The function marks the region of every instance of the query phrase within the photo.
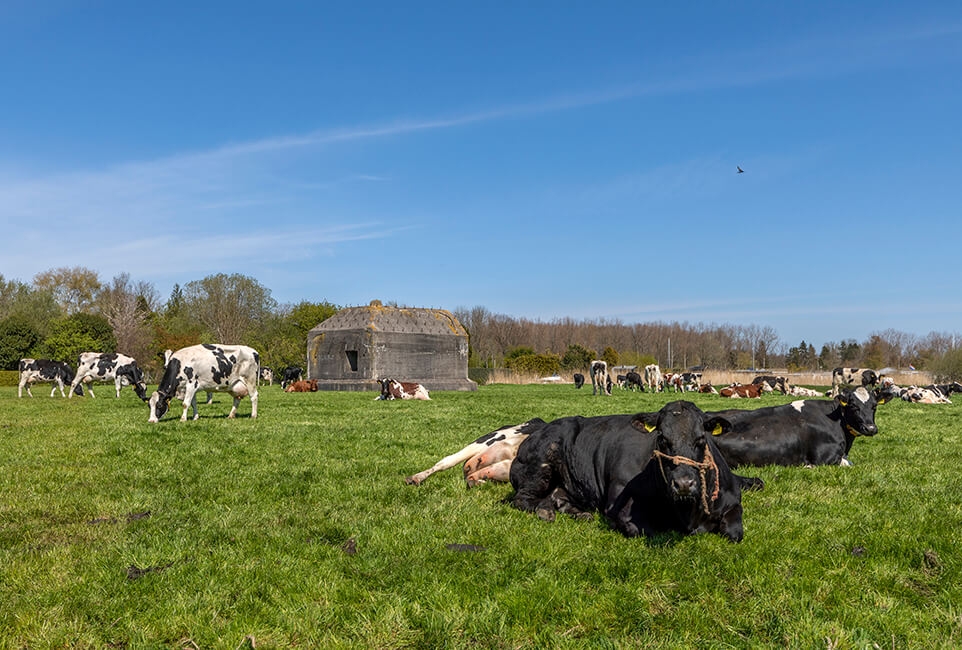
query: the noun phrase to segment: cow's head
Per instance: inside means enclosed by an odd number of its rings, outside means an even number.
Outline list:
[[[148,401],[150,411],[148,423],[157,423],[167,413],[171,397],[159,391],[154,391],[151,395]]]
[[[387,400],[392,399],[390,388],[392,381],[391,379],[376,379],[377,383],[380,385],[381,393],[379,399],[383,400]]]
[[[867,369],[862,372],[861,377],[862,386],[874,386],[878,384],[881,378],[880,375],[873,370]]]
[[[707,434],[719,435],[731,430],[731,424],[724,418],[716,416],[709,417],[691,402],[679,400],[667,404],[657,413],[639,413],[632,418],[632,426],[641,431],[657,433],[656,449],[665,456],[680,457],[698,463],[705,461],[705,453],[710,444]],[[688,464],[659,458],[664,477],[674,500],[694,499],[705,486],[700,485],[699,469]],[[717,449],[713,454],[717,456]]]
[[[958,393],[962,393],[962,383],[958,382],[953,382],[950,384],[948,384],[946,391],[947,394]]]
[[[876,391],[870,391],[864,387],[860,387],[853,390],[843,390],[833,399],[841,414],[841,422],[846,431],[853,436],[872,436],[879,432],[875,421],[875,415],[877,404],[887,402],[887,396]]]

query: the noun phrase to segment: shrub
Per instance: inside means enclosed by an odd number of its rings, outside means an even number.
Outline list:
[[[579,370],[588,368],[589,364],[595,357],[595,353],[591,350],[579,344],[569,344],[561,362],[562,367],[567,370]]]
[[[0,370],[17,370],[19,359],[30,356],[31,351],[40,341],[41,337],[39,332],[24,316],[14,315],[0,321]]]
[[[934,379],[938,383],[946,383],[956,381],[962,381],[962,349],[955,349],[949,351],[939,359],[932,364],[932,371]]]
[[[557,374],[560,370],[561,364],[561,360],[559,356],[551,353],[543,354],[526,354],[506,359],[506,367],[521,373],[535,373],[543,376]]]
[[[38,349],[38,356],[66,362],[71,365],[77,364],[81,352],[115,352],[117,344],[111,327],[106,319],[100,316],[83,313],[77,313],[63,319],[54,325],[51,335],[41,343]]]

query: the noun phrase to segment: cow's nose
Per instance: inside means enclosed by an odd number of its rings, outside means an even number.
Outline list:
[[[878,431],[878,427],[874,424],[864,426],[865,434],[868,435],[875,435]]]
[[[673,480],[675,492],[680,495],[685,496],[692,494],[695,487],[695,481],[691,478],[678,478]]]

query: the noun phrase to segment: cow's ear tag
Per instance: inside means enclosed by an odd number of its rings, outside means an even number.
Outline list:
[[[847,402],[843,401],[840,400],[840,404],[843,406],[847,406]]]
[[[652,425],[650,425],[646,423],[644,426],[647,431],[650,432],[654,431],[656,428],[656,426]]]
[[[723,430],[721,425],[720,424],[716,424],[712,431],[712,435],[715,436],[722,434]]]

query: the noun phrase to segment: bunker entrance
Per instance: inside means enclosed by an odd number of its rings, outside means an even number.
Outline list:
[[[354,350],[347,350],[346,353],[347,357],[350,367],[351,371],[356,372],[358,371],[358,351]]]

